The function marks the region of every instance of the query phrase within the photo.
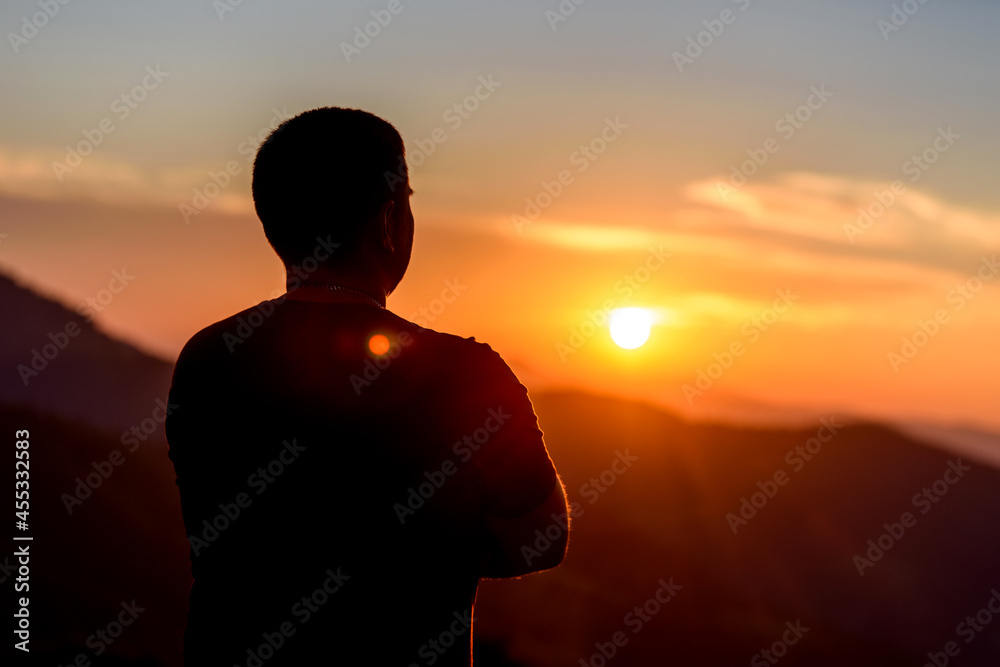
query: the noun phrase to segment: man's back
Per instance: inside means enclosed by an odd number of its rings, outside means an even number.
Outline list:
[[[492,549],[487,516],[516,517],[544,503],[557,481],[524,389],[493,350],[474,341],[422,329],[370,304],[273,300],[204,329],[190,341],[178,360],[170,400],[179,406],[167,421],[167,434],[178,479],[194,574],[185,647],[187,665],[315,664],[318,660],[332,664],[467,665],[470,660],[472,606],[485,555]]]

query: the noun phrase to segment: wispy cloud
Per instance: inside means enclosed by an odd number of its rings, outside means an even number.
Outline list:
[[[181,203],[190,203],[196,188],[202,188],[209,179],[207,167],[164,168],[154,171],[147,170],[129,162],[99,155],[89,156],[59,181],[52,165],[65,159],[65,154],[59,151],[40,149],[22,150],[0,147],[0,193],[12,198],[51,201],[67,201],[82,200],[122,206],[148,206],[177,208]],[[210,201],[209,205],[214,211],[233,213],[253,213],[252,202],[246,188],[232,184]]]
[[[686,193],[695,204],[720,213],[713,218],[715,226],[734,233],[764,233],[772,236],[775,243],[792,243],[803,238],[822,242],[814,247],[839,252],[850,247],[859,254],[873,256],[902,255],[921,263],[934,255],[940,258],[982,251],[983,246],[995,248],[1000,244],[1000,213],[959,206],[898,181],[875,181],[806,172],[794,172],[780,175],[770,182],[753,182],[727,197],[720,196],[716,180],[698,181],[687,186]]]
[[[828,271],[838,265],[853,275],[870,267],[883,274],[889,263],[899,275],[914,271],[964,272],[985,252],[1000,251],[1000,212],[957,205],[928,192],[908,187],[893,192],[893,183],[806,172],[781,173],[772,181],[752,182],[723,198],[715,178],[693,182],[681,188],[689,204],[664,213],[662,222],[607,225],[597,221],[574,221],[541,218],[523,232],[521,240],[592,252],[613,252],[665,243],[671,250],[723,257],[745,257],[750,253],[762,253],[770,265],[777,263],[809,272],[811,267]]]

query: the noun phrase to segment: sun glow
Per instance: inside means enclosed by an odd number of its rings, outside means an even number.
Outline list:
[[[618,309],[612,312],[610,319],[610,334],[613,341],[620,347],[624,349],[635,349],[644,344],[649,339],[652,321],[652,314],[647,309],[630,307]]]

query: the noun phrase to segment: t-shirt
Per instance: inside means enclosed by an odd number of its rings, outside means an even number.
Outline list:
[[[187,666],[362,664],[369,665],[470,665],[473,604],[489,539],[486,516],[517,517],[543,504],[557,480],[525,389],[497,353],[485,344],[419,327],[371,304],[306,302],[281,299],[264,302],[204,329],[187,343],[176,364],[169,400],[176,406],[165,424],[189,541],[193,576],[185,640]]]

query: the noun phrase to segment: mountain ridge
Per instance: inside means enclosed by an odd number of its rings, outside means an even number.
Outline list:
[[[127,430],[149,418],[157,408],[157,401],[166,399],[174,362],[139,350],[127,340],[115,338],[65,304],[0,270],[0,306],[7,316],[0,322],[0,368],[6,369],[0,376],[0,403],[30,407],[87,421],[100,427]],[[852,423],[882,423],[906,432],[913,438],[1000,468],[1000,433],[957,425],[914,423],[908,424],[834,413]],[[772,419],[749,423],[738,415],[718,416],[688,416],[671,407],[648,402],[652,406],[693,423],[728,423],[745,428],[793,428],[827,414],[818,410],[797,411],[794,421],[778,417],[781,408],[771,406],[767,412]],[[33,352],[53,343],[49,333],[59,338],[68,325],[79,327],[77,336],[67,336],[67,345],[39,371],[32,368]],[[572,388],[552,388],[531,392],[531,396],[574,392],[584,395],[604,395]],[[25,384],[24,368],[37,374],[28,374]],[[619,400],[618,396],[607,394],[608,400]],[[639,399],[621,398],[642,403]]]

